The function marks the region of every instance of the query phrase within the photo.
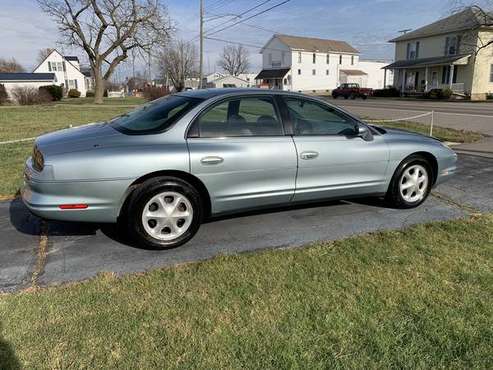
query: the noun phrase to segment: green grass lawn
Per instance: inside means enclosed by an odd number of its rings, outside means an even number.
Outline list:
[[[232,256],[119,278],[107,274],[83,283],[0,296],[0,356],[3,349],[4,368],[20,363],[27,368],[340,368],[382,369],[387,368],[444,368],[487,369],[493,365],[493,216],[485,215],[473,219],[416,226],[404,231],[383,232],[329,243],[320,243],[304,249],[278,250]]]
[[[433,131],[433,136],[443,141],[462,143],[472,143],[480,140],[485,137],[481,134],[476,132],[463,130],[459,130],[434,126]],[[387,122],[383,120],[379,122],[375,124],[377,125],[390,128],[397,128],[428,135],[430,130],[429,124],[423,124],[412,122]]]
[[[137,105],[145,103],[147,101],[143,98],[130,96],[123,98],[103,98],[104,105]],[[82,97],[84,98],[65,98],[61,101],[56,103],[57,104],[80,105],[90,105],[94,104],[94,98],[88,98]]]
[[[44,133],[77,125],[106,120],[131,110],[133,106],[144,102],[142,98],[105,99],[104,104],[100,106],[91,105],[93,98],[80,98],[78,99],[67,99],[55,104],[32,106],[10,106],[0,107],[0,141],[6,141],[34,137]],[[22,182],[22,173],[25,160],[30,156],[32,149],[32,142],[24,142],[4,145],[0,145],[0,196],[7,196],[15,194]]]

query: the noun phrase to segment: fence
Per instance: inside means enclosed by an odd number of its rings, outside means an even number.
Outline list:
[[[396,123],[400,122],[411,121],[427,117],[430,117],[430,123],[429,136],[433,136],[433,132],[435,117],[434,111],[433,111],[409,117],[394,119],[389,119],[369,120],[365,120],[365,122],[378,124],[383,122],[392,123]],[[5,145],[10,144],[30,141],[34,141],[36,137],[25,138],[21,139],[4,141],[0,142],[0,145]],[[76,127],[80,126],[74,126],[70,125],[69,128]]]
[[[425,113],[409,117],[394,119],[389,119],[369,120],[365,120],[365,122],[372,123],[379,123],[386,122],[390,123],[407,122],[427,117],[430,117],[429,136],[433,136],[433,132],[435,117],[435,111]]]

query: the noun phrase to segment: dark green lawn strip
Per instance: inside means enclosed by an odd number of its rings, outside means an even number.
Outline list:
[[[459,143],[472,143],[481,140],[485,136],[476,132],[464,130],[456,130],[456,129],[434,126],[433,131],[433,136],[443,141]],[[419,133],[426,135],[430,135],[430,128],[429,124],[423,124],[412,122],[388,122],[383,120],[375,124],[381,126],[391,128],[397,128]]]
[[[111,275],[104,275],[86,283],[0,297],[0,340],[26,368],[273,368],[447,368],[491,368],[493,361],[493,216],[484,216],[475,219],[417,226],[402,232],[387,232],[294,250],[281,250],[227,257],[117,279]]]

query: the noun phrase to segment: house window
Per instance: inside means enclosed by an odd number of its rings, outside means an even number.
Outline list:
[[[409,43],[407,45],[407,59],[410,60],[418,59],[419,57],[419,52],[420,42],[418,41],[419,42]]]
[[[63,66],[62,62],[58,62],[57,65],[57,70],[59,71],[63,71]]]
[[[493,83],[493,63],[490,67],[490,83]]]
[[[314,65],[316,62],[316,53],[313,53],[312,57]]]
[[[326,64],[330,64],[330,54],[327,54],[326,57]]]
[[[351,65],[354,65],[354,55],[352,55],[351,58]]]
[[[326,70],[326,74],[328,77],[329,73],[329,69]]]
[[[302,63],[302,53],[300,52],[298,52],[298,63]]]
[[[341,54],[339,57],[339,63],[341,66],[343,61],[343,57]]]
[[[298,69],[298,75],[301,75],[301,69]]]
[[[460,41],[461,40],[460,36],[447,36],[445,42],[445,55],[447,56],[452,55],[456,55],[459,53]]]
[[[316,75],[316,71],[314,68],[312,71],[312,75]]]

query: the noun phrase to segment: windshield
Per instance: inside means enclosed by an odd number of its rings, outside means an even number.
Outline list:
[[[116,117],[109,122],[113,127],[125,133],[143,134],[150,133],[161,132],[168,129],[180,118],[198,104],[202,100],[193,98],[185,97],[174,95],[169,95],[142,106],[135,110],[120,116]]]

